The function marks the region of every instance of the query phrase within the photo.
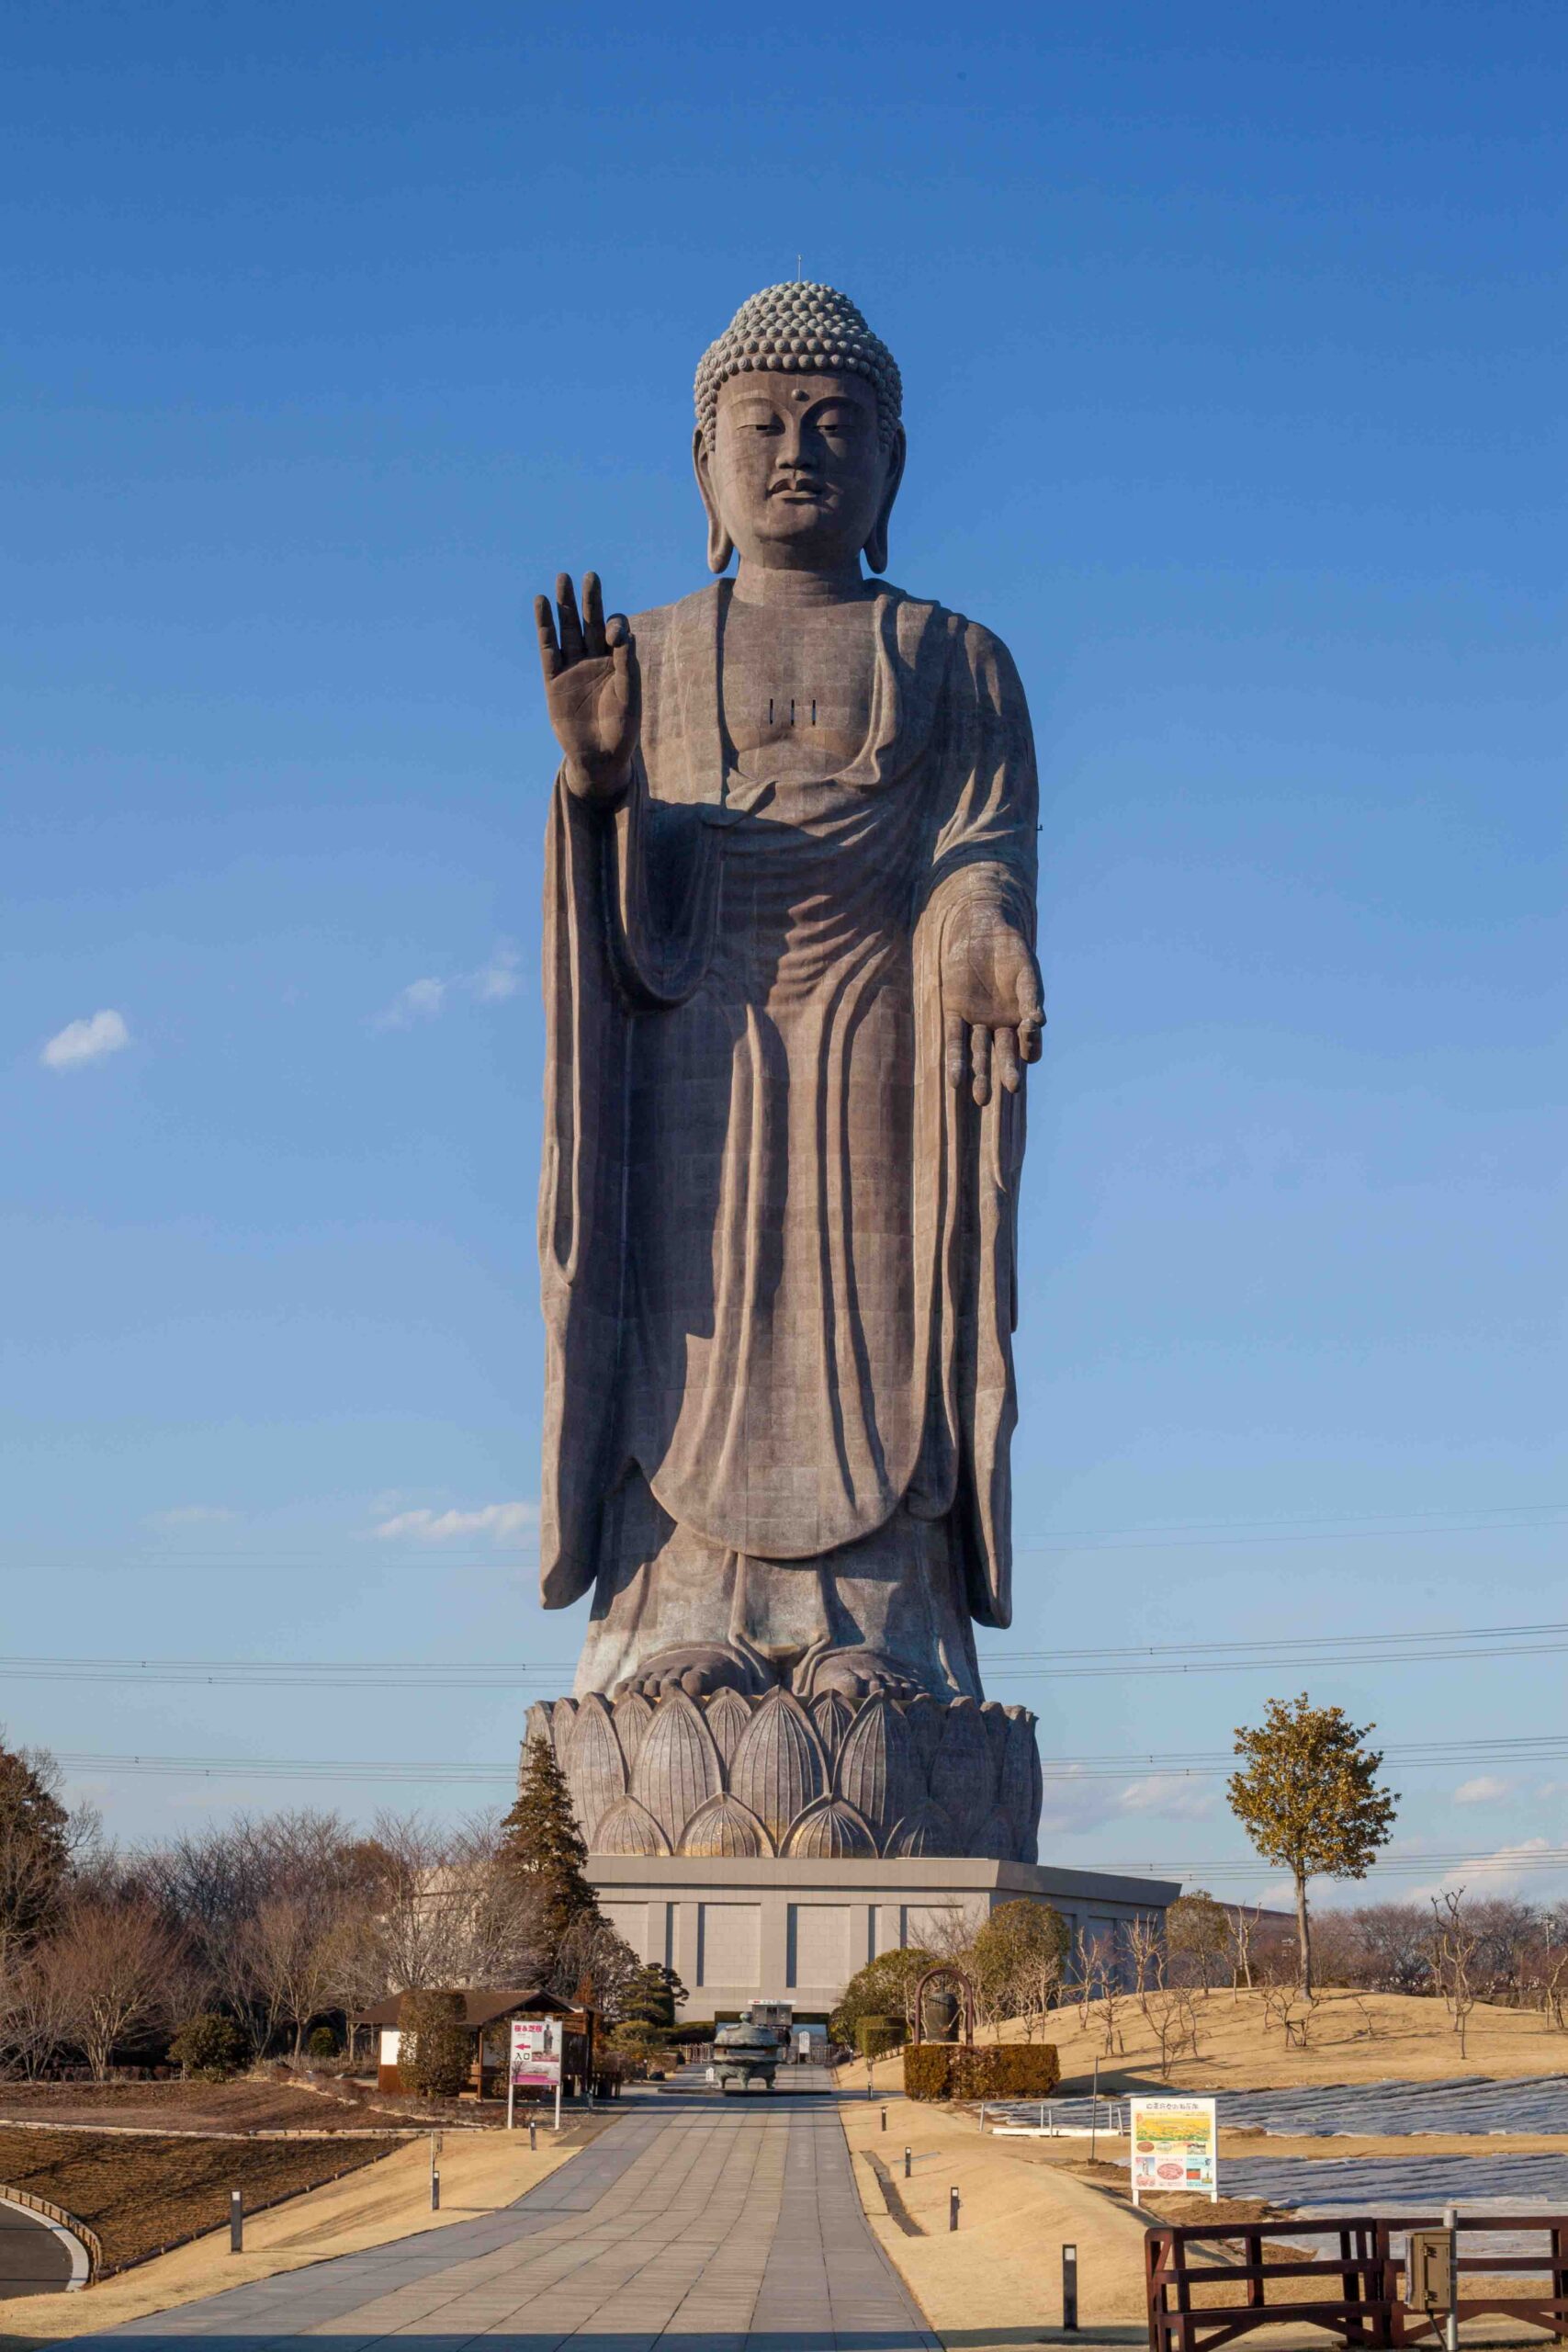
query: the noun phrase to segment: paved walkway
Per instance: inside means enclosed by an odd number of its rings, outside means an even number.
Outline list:
[[[130,2341],[185,2352],[195,2344],[243,2347],[247,2352],[328,2338],[319,2352],[359,2352],[391,2341],[387,2352],[548,2352],[582,2344],[602,2352],[937,2352],[933,2337],[864,2222],[833,2099],[754,2093],[640,2099],[579,2155],[506,2211],[263,2281],[76,2341],[78,2347]]]
[[[26,2208],[6,2202],[0,2195],[0,2298],[61,2292],[68,2288],[74,2278],[85,2278],[86,2254],[66,2232]]]

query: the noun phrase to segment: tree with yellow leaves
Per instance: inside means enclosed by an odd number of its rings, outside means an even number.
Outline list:
[[[1303,1992],[1313,1991],[1307,1883],[1310,1875],[1360,1879],[1390,1836],[1399,1798],[1376,1783],[1383,1755],[1361,1745],[1375,1725],[1355,1726],[1338,1706],[1314,1708],[1304,1691],[1293,1702],[1270,1701],[1261,1727],[1236,1727],[1234,1752],[1246,1761],[1228,1781],[1228,1803],[1261,1858],[1291,1871],[1294,1884],[1298,1935],[1298,1978]]]

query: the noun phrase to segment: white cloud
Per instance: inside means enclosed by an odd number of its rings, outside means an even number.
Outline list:
[[[49,1039],[40,1051],[39,1059],[44,1068],[64,1069],[92,1063],[128,1046],[130,1041],[128,1024],[118,1010],[103,1009],[87,1017],[72,1022]]]
[[[372,1025],[378,1029],[403,1029],[438,1017],[455,994],[469,997],[481,1003],[502,1003],[519,993],[524,984],[519,952],[511,942],[502,941],[483,965],[468,971],[444,977],[425,976],[407,985],[375,1019]]]
[[[198,1503],[191,1503],[164,1510],[149,1514],[145,1523],[151,1526],[165,1529],[231,1522],[239,1515],[230,1508]]]
[[[538,1526],[538,1505],[528,1500],[489,1504],[470,1510],[447,1510],[439,1513],[426,1508],[400,1511],[378,1523],[371,1532],[380,1540],[411,1541],[437,1544],[472,1536],[488,1535],[497,1543],[518,1542]]]
[[[375,1026],[385,1029],[410,1027],[417,1022],[434,1018],[442,1010],[451,982],[427,976],[406,986],[376,1018]]]
[[[509,943],[502,943],[487,964],[471,976],[474,990],[480,1001],[494,1002],[508,1000],[521,990],[523,984],[520,957],[517,949]]]
[[[1043,1786],[1043,1827],[1061,1833],[1096,1828],[1114,1819],[1152,1815],[1173,1819],[1204,1819],[1213,1814],[1218,1803],[1217,1792],[1194,1782],[1156,1775],[1117,1787],[1114,1781],[1073,1768],[1063,1773],[1048,1768]]]
[[[1465,1781],[1454,1791],[1453,1803],[1462,1805],[1494,1804],[1511,1793],[1514,1782],[1493,1776],[1483,1775]]]
[[[1218,1792],[1195,1782],[1156,1776],[1137,1781],[1123,1787],[1117,1799],[1117,1809],[1125,1814],[1156,1814],[1168,1818],[1193,1819],[1209,1817],[1218,1804]]]

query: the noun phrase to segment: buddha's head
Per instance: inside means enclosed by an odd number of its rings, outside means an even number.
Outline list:
[[[709,567],[722,572],[734,551],[762,569],[842,571],[864,556],[874,572],[886,568],[889,517],[904,466],[900,371],[849,299],[826,285],[786,283],[765,289],[742,305],[724,334],[705,351],[696,375],[694,460],[707,516]]]

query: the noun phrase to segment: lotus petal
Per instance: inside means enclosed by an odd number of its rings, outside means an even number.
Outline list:
[[[998,1702],[987,1700],[981,1702],[980,1713],[991,1746],[998,1786],[1008,1741],[1009,1727],[1006,1709]]]
[[[764,1698],[738,1745],[730,1765],[729,1783],[732,1793],[760,1819],[777,1847],[782,1845],[791,1825],[828,1787],[827,1765],[820,1741],[805,1710],[792,1694],[779,1688]]]
[[[969,1699],[958,1699],[948,1705],[941,1744],[930,1771],[931,1798],[951,1816],[963,1853],[971,1852],[971,1841],[994,1806],[996,1792],[996,1776],[990,1741],[976,1705]]]
[[[660,1696],[632,1774],[632,1793],[646,1806],[664,1830],[671,1847],[677,1845],[689,1819],[712,1797],[721,1792],[724,1781],[718,1755],[697,1705],[685,1692],[679,1690]]]
[[[615,1701],[613,1711],[615,1725],[628,1770],[634,1766],[652,1720],[652,1709],[648,1700],[639,1692],[630,1691]]]
[[[653,1858],[670,1855],[671,1846],[659,1824],[636,1799],[626,1795],[612,1805],[600,1821],[596,1851],[604,1854]]]
[[[868,1822],[880,1845],[897,1820],[919,1803],[924,1793],[924,1781],[911,1736],[895,1704],[885,1696],[863,1702],[840,1750],[835,1777],[836,1792]]]
[[[861,1815],[840,1798],[829,1796],[808,1806],[793,1826],[784,1849],[788,1857],[815,1860],[874,1859],[877,1848],[869,1826]]]
[[[998,1810],[993,1810],[972,1840],[969,1850],[976,1857],[998,1860],[1010,1860],[1014,1858],[1013,1835],[1010,1821]]]
[[[564,1757],[575,1719],[578,1703],[575,1699],[564,1698],[555,1702],[550,1709],[550,1736],[558,1762],[564,1764]]]
[[[613,1803],[626,1792],[626,1770],[609,1707],[602,1695],[593,1692],[582,1700],[568,1737],[563,1763],[579,1824],[592,1850],[600,1819]]]
[[[915,1699],[903,1704],[902,1713],[917,1751],[928,1773],[941,1744],[945,1720],[945,1708],[928,1693],[921,1693]]]
[[[723,1794],[709,1801],[689,1820],[679,1849],[682,1855],[705,1858],[770,1858],[775,1849],[758,1818],[730,1794]]]
[[[957,1849],[957,1841],[952,1824],[945,1813],[928,1798],[896,1824],[884,1849],[888,1858],[918,1858],[927,1856],[952,1856]]]
[[[705,1720],[726,1769],[729,1767],[739,1741],[751,1721],[752,1709],[746,1700],[731,1687],[721,1688],[708,1702],[705,1710]]]
[[[536,1737],[542,1737],[553,1747],[552,1725],[552,1709],[549,1702],[536,1701],[528,1707],[525,1717],[525,1726],[522,1758],[525,1762],[527,1744]]]
[[[1009,1707],[1008,1741],[1004,1752],[999,1788],[1000,1807],[1009,1820],[1013,1838],[1009,1859],[1027,1859],[1026,1849],[1037,1835],[1040,1802],[1034,1792],[1033,1770],[1039,1769],[1033,1716],[1025,1708]]]
[[[853,1720],[855,1711],[852,1703],[840,1691],[827,1691],[811,1702],[810,1713],[829,1764],[836,1758],[844,1736]]]

